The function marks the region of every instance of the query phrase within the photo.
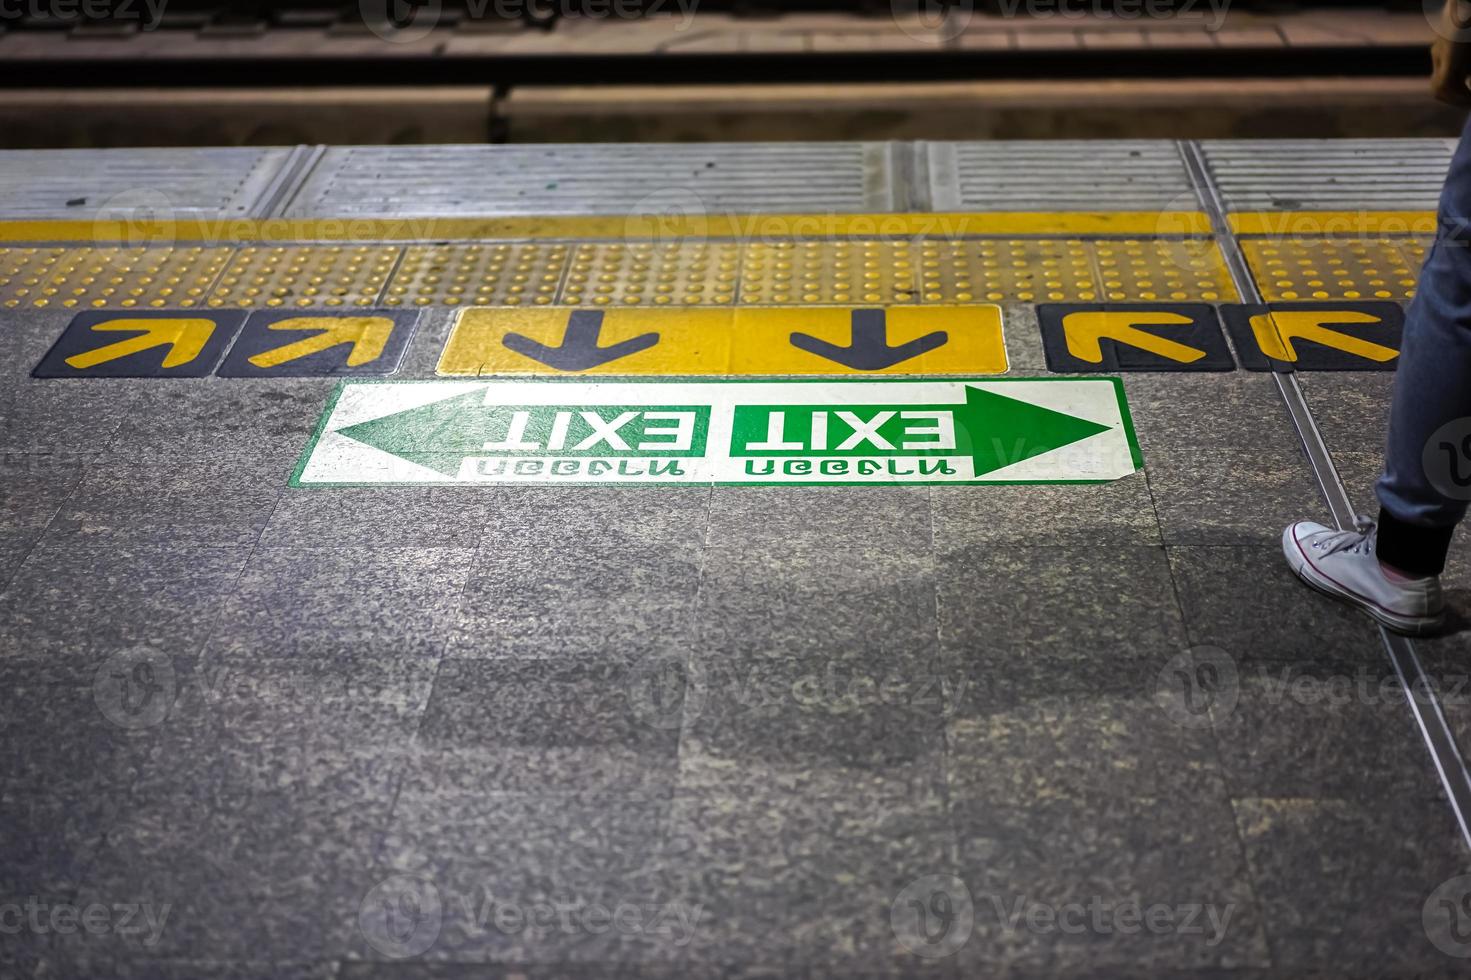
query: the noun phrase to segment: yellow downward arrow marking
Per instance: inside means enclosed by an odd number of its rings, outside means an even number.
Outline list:
[[[1292,342],[1293,338],[1312,341],[1378,362],[1390,361],[1399,353],[1392,348],[1324,327],[1324,323],[1383,323],[1380,318],[1371,314],[1354,311],[1309,310],[1305,311],[1282,311],[1252,316],[1250,323],[1260,350],[1270,358],[1290,362],[1297,361],[1297,354]]]
[[[1103,363],[1102,339],[1109,339],[1141,349],[1178,362],[1189,363],[1206,356],[1206,352],[1138,329],[1138,325],[1176,325],[1193,323],[1190,318],[1179,314],[1163,312],[1080,312],[1067,314],[1062,321],[1069,354],[1091,363]]]
[[[352,348],[346,360],[347,366],[358,366],[373,361],[381,355],[393,329],[394,321],[386,317],[308,317],[290,318],[270,323],[268,329],[286,331],[319,330],[317,334],[274,349],[251,356],[248,361],[258,367],[269,368],[318,353],[344,343],[352,344]]]
[[[162,345],[170,345],[171,348],[162,361],[162,368],[172,368],[189,363],[199,355],[215,329],[214,321],[207,319],[162,319],[124,318],[101,322],[92,326],[91,330],[99,332],[126,331],[143,331],[140,335],[66,358],[66,363],[75,369],[85,369]]]

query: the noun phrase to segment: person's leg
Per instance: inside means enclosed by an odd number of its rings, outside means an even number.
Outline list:
[[[1282,548],[1291,569],[1310,586],[1363,608],[1383,624],[1404,632],[1433,632],[1444,621],[1444,606],[1439,579],[1454,528],[1465,515],[1471,491],[1471,471],[1467,475],[1467,494],[1447,484],[1464,446],[1450,443],[1445,472],[1441,472],[1441,446],[1431,448],[1432,472],[1427,472],[1426,449],[1446,424],[1468,418],[1464,443],[1471,450],[1471,124],[1469,120],[1442,191],[1436,240],[1420,274],[1415,298],[1408,313],[1394,387],[1384,469],[1376,488],[1380,506],[1379,522],[1341,531],[1308,521],[1291,524],[1283,533]]]
[[[1375,488],[1381,505],[1376,553],[1383,564],[1412,575],[1437,575],[1442,571],[1452,532],[1467,510],[1467,500],[1448,494],[1447,480],[1463,449],[1459,442],[1431,448],[1432,460],[1445,464],[1445,473],[1426,473],[1425,456],[1432,438],[1446,423],[1471,416],[1471,135],[1463,135],[1442,192],[1437,238],[1420,274],[1416,294],[1408,313],[1395,380],[1384,471]]]

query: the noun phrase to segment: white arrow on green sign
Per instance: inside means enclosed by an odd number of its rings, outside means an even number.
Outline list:
[[[338,388],[291,481],[294,486],[448,483],[539,484],[889,484],[1102,482],[1124,477],[1141,465],[1121,385],[1115,377],[1082,379],[779,381],[444,381],[400,382],[346,381]]]

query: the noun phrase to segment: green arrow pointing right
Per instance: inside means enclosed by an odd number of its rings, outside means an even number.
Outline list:
[[[974,463],[974,475],[979,476],[1055,450],[1109,430],[1108,426],[1031,403],[1000,395],[989,390],[966,386],[966,401],[963,407],[955,407],[956,439],[959,450],[970,455]]]

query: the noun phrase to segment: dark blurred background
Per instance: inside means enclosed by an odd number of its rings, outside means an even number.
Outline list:
[[[1298,0],[995,0],[519,0],[211,3],[200,0],[0,0],[0,145],[11,147],[340,143],[712,140],[1359,136],[1455,135],[1459,114],[1430,102],[1425,84],[1431,28],[1421,4]]]

